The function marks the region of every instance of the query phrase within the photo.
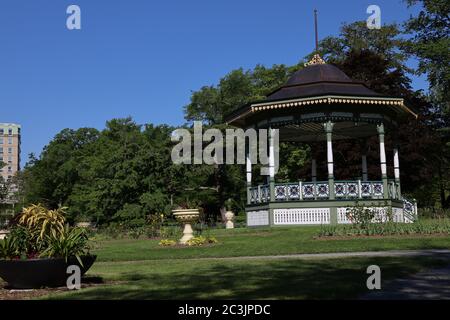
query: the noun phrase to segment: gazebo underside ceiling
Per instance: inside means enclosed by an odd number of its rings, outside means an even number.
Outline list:
[[[280,137],[280,141],[303,142],[326,141],[326,134],[322,123],[317,123],[309,122],[311,123],[290,124],[279,126],[271,126],[274,128],[279,128]],[[355,139],[373,136],[377,134],[376,124],[372,123],[367,123],[361,122],[357,123],[349,121],[343,121],[341,122],[335,122],[333,129],[333,140]]]

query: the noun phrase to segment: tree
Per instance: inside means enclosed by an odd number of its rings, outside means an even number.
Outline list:
[[[450,35],[450,5],[449,1],[443,0],[407,0],[408,7],[417,4],[421,4],[421,10],[417,17],[411,17],[405,24],[406,32],[411,33],[405,47],[409,53],[419,58],[418,73],[421,74],[426,73],[430,84],[430,89],[433,99],[443,104],[442,111],[448,117],[450,113],[449,105],[450,105]]]
[[[319,46],[319,53],[326,59],[328,63],[339,63],[346,59],[350,52],[358,52],[369,51],[388,63],[387,69],[400,69],[406,71],[413,71],[405,65],[408,56],[401,48],[403,41],[400,36],[402,32],[397,24],[392,24],[384,25],[379,29],[368,29],[365,21],[358,21],[350,24],[344,24],[341,28],[339,36],[335,37],[327,37],[320,41]],[[306,58],[309,60],[313,53]]]
[[[188,121],[198,120],[210,125],[223,123],[224,116],[234,110],[252,101],[264,99],[266,95],[286,82],[289,76],[301,67],[299,65],[288,67],[284,65],[275,65],[268,69],[262,65],[258,65],[252,70],[237,69],[232,71],[222,78],[217,86],[207,86],[203,87],[198,91],[192,93],[190,103],[184,107],[185,119]]]
[[[272,91],[285,83],[290,75],[300,68],[300,64],[290,67],[283,65],[277,65],[267,68],[258,64],[254,69],[250,70],[237,69],[230,72],[222,78],[217,86],[206,86],[197,91],[192,93],[190,104],[184,107],[186,121],[201,121],[209,127],[217,128],[223,131],[227,128],[223,123],[225,115],[238,108],[250,102],[263,99]],[[196,190],[196,194],[191,194],[191,198],[202,200],[211,212],[210,218],[212,219],[223,209],[226,199],[233,198],[237,206],[236,210],[243,210],[246,196],[245,187],[246,186],[243,166],[237,165],[219,165],[215,166],[197,165],[191,167],[188,171],[190,176],[188,189]]]
[[[436,159],[437,161],[438,179],[441,207],[450,207],[450,195],[446,196],[450,187],[450,48],[450,3],[445,0],[407,0],[408,7],[418,4],[422,5],[419,14],[415,17],[411,17],[405,24],[406,32],[410,34],[410,38],[406,41],[405,46],[407,52],[419,59],[419,63],[417,71],[418,74],[426,74],[429,82],[430,95],[429,100],[434,106],[434,116],[432,124],[440,135],[440,142],[442,146],[440,154]]]

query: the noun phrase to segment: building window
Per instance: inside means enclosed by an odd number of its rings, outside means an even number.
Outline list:
[[[0,139],[0,145],[3,145],[4,141],[4,139],[2,136]]]
[[[8,150],[8,154],[12,154],[12,147],[9,147]]]
[[[0,128],[0,135],[4,135],[4,129],[2,128]]]
[[[13,134],[13,132],[11,128],[8,129],[8,134],[11,135]]]
[[[13,142],[13,141],[12,137],[9,137],[8,140],[8,144],[12,144]]]

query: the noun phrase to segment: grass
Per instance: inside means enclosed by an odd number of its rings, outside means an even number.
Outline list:
[[[243,228],[230,230],[220,229],[211,230],[202,235],[216,237],[220,243],[211,246],[201,247],[163,247],[158,245],[159,239],[127,239],[113,240],[99,239],[95,241],[93,251],[99,258],[87,275],[92,276],[100,276],[106,284],[86,288],[76,292],[53,293],[43,298],[54,299],[254,299],[345,299],[355,298],[366,291],[366,267],[372,264],[380,265],[382,272],[382,285],[391,279],[443,264],[441,259],[427,257],[408,257],[315,259],[311,260],[299,259],[241,258],[245,256],[263,256],[289,254],[362,251],[375,251],[399,249],[450,249],[450,236],[394,236],[378,238],[332,239],[317,239],[321,226],[313,227],[292,227],[255,229]],[[242,257],[228,260],[213,259],[221,257]]]
[[[292,259],[286,260],[281,259],[273,260],[264,259],[252,260],[192,260],[188,262],[180,260],[163,260],[124,262],[104,262],[95,264],[90,274],[98,275],[115,284],[87,288],[79,291],[48,295],[45,299],[83,299],[87,300],[100,299],[353,299],[368,291],[366,284],[367,276],[366,267],[373,264],[380,266],[382,273],[382,287],[388,280],[420,271],[424,268],[443,265],[443,261],[426,258],[348,258],[346,259],[309,260]]]
[[[191,247],[187,248],[173,247],[162,247],[158,245],[159,241],[146,239],[134,240],[130,239],[110,240],[101,240],[94,243],[94,253],[98,255],[98,261],[131,261],[169,259],[203,258],[249,256],[279,255],[288,254],[338,252],[363,251],[377,251],[401,249],[450,249],[450,235],[446,236],[393,236],[378,238],[326,239],[317,240],[316,236],[320,233],[320,226],[260,229],[241,228],[230,230],[221,229],[211,230],[207,235],[216,237],[220,243],[207,247]]]

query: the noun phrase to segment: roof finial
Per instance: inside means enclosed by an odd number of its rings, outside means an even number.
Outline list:
[[[318,30],[317,13],[317,9],[314,9],[314,15],[315,31],[315,47],[316,55],[318,52]]]
[[[308,66],[319,64],[325,64],[326,62],[320,57],[319,52],[318,30],[317,13],[317,9],[314,9],[314,13],[315,33],[315,52],[312,58],[309,62],[305,63],[305,67]]]

